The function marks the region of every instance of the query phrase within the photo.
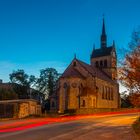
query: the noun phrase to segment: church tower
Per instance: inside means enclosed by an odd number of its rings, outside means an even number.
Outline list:
[[[103,17],[102,33],[101,34],[100,44],[101,44],[99,49],[95,49],[95,46],[94,46],[91,56],[90,60],[93,67],[97,67],[98,68],[108,75],[112,80],[116,80],[117,78],[117,58],[115,46],[115,42],[113,40],[113,44],[111,46],[107,46],[107,38],[105,26],[105,21]]]

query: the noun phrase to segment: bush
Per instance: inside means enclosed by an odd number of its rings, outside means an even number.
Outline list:
[[[140,117],[134,122],[133,127],[133,128],[135,132],[138,136],[140,139]]]

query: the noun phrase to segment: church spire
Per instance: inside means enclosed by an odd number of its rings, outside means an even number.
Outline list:
[[[111,46],[115,47],[115,41],[113,39],[113,45]]]
[[[103,18],[103,22],[102,31],[102,35],[106,35],[105,29],[105,25],[104,16]]]
[[[102,28],[101,41],[101,48],[103,48],[107,47],[107,38],[105,29],[105,25],[104,16],[103,17],[103,23]]]
[[[74,55],[74,59],[76,59],[76,52]]]

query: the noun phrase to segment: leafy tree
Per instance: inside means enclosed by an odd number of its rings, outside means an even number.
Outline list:
[[[18,94],[20,99],[21,98],[29,98],[30,94],[30,88],[35,86],[36,80],[35,76],[31,75],[30,76],[23,71],[25,70],[19,70],[15,71],[12,71],[14,72],[9,75],[10,77],[10,78],[11,83],[14,83],[14,89]]]
[[[129,97],[130,97],[129,93],[128,95],[126,91],[125,91],[121,93],[121,107],[124,108],[132,107],[134,105],[132,105]]]
[[[129,99],[133,106],[136,107],[140,107],[140,94],[135,93],[131,95],[130,95]]]
[[[40,76],[37,81],[37,87],[40,92],[44,93],[47,97],[53,94],[56,88],[57,81],[60,75],[57,71],[56,69],[52,68],[45,68],[47,69],[42,69],[40,72]]]
[[[126,55],[125,58],[125,59],[122,64],[122,66],[119,72],[120,75],[120,79],[121,83],[129,89],[131,94],[134,93],[140,93],[140,31],[134,31],[132,35],[132,39],[130,43],[129,44],[129,50]]]
[[[36,80],[35,76],[31,75],[30,76],[23,71],[25,70],[18,70],[16,71],[12,71],[14,72],[9,75],[10,77],[10,79],[12,83],[16,83],[20,85],[30,87],[34,86]]]

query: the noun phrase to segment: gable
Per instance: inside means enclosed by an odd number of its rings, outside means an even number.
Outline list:
[[[82,79],[86,77],[83,73],[81,73],[76,69],[77,65],[77,62],[73,60],[71,63],[64,72],[61,77],[64,78],[68,78],[73,77],[82,78]],[[78,65],[78,67],[79,67],[79,66]]]

